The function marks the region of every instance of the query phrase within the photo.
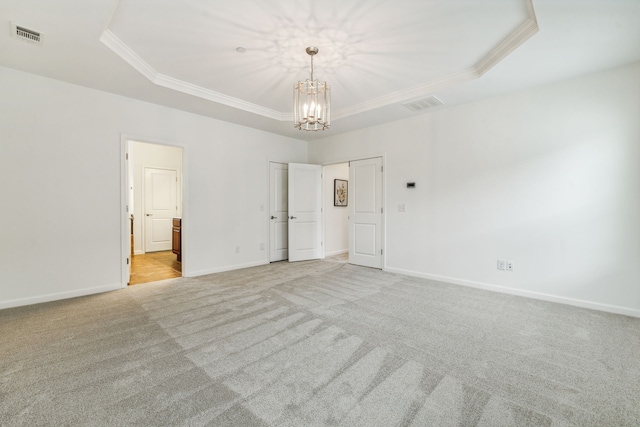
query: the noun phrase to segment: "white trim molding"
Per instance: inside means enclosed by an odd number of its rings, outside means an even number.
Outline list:
[[[342,249],[340,250],[339,250],[328,252],[325,253],[325,258],[328,257],[347,253],[350,251],[347,249]]]
[[[95,287],[55,293],[40,295],[32,297],[16,299],[4,301],[0,301],[0,309],[4,309],[41,303],[67,299],[118,290],[122,288],[120,282],[115,284],[107,285]]]
[[[105,29],[100,37],[100,41],[140,73],[154,84],[160,86],[228,106],[276,120],[281,121],[292,121],[292,113],[284,113],[274,110],[236,98],[193,84],[162,74],[158,72],[132,49],[112,32],[108,29]]]
[[[269,264],[269,262],[264,260],[259,261],[241,264],[231,265],[218,268],[204,270],[192,271],[187,272],[183,271],[183,277],[197,277],[217,273],[253,267],[265,265]]]
[[[527,11],[527,19],[512,32],[484,57],[470,68],[451,73],[433,80],[335,111],[332,115],[334,120],[341,119],[376,109],[399,103],[403,103],[433,94],[436,91],[477,79],[487,72],[530,38],[537,33],[539,29],[533,5],[532,0],[524,0]],[[158,72],[138,54],[109,29],[110,21],[100,37],[100,41],[154,84],[160,86],[244,111],[282,122],[289,122],[293,120],[292,113],[278,111],[237,98],[199,86]],[[112,18],[118,6],[117,2],[112,13]]]
[[[526,0],[528,19],[524,22],[512,33],[497,46],[485,57],[478,62],[474,68],[479,78],[497,64],[539,31],[537,20],[533,7],[532,0]]]
[[[563,304],[605,312],[623,315],[640,318],[640,310],[595,302],[576,299],[549,294],[520,289],[516,289],[498,285],[461,279],[451,277],[422,273],[408,270],[386,267],[386,272],[399,274],[433,280],[441,282],[464,286],[523,297],[546,301]]]
[[[471,68],[457,73],[450,74],[441,78],[406,89],[388,94],[371,100],[336,111],[332,115],[334,120],[344,118],[386,106],[405,102],[426,96],[435,92],[435,91],[461,84],[479,78],[475,68]]]

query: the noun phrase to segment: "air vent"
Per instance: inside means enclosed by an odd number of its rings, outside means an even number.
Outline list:
[[[42,34],[39,32],[18,25],[12,22],[11,24],[12,30],[12,36],[19,39],[35,44],[40,45],[42,42]]]
[[[402,104],[405,107],[413,112],[423,111],[423,110],[443,105],[443,102],[434,96],[429,97],[410,102]]]

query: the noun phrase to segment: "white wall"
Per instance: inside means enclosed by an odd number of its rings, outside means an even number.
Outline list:
[[[168,108],[0,67],[0,197],[3,202],[0,218],[0,308],[119,288],[121,284],[122,237],[121,232],[121,134],[130,135],[139,140],[164,142],[184,148],[185,170],[184,216],[185,220],[183,274],[193,275],[268,262],[266,250],[259,250],[260,243],[268,240],[267,217],[259,206],[267,204],[268,160],[287,162],[307,162],[307,143]],[[236,246],[242,247],[239,254],[233,253]]]
[[[405,120],[309,143],[299,141],[187,113],[0,67],[0,195],[3,201],[0,218],[0,308],[118,288],[121,284],[121,211],[120,152],[122,134],[184,147],[185,171],[185,275],[194,275],[267,262],[267,254],[258,247],[268,239],[268,222],[259,205],[267,205],[267,161],[329,163],[385,154],[386,228],[385,265],[389,270],[640,315],[640,64],[418,116]],[[514,260],[515,272],[496,271],[496,258]],[[415,190],[406,190],[405,181],[416,181]],[[406,203],[407,213],[397,212],[398,203]]]
[[[362,158],[385,153],[386,223],[386,270],[394,271],[640,316],[640,92],[640,63],[630,66],[452,108],[435,111],[412,118],[309,143],[309,162],[326,164],[338,160]],[[497,258],[514,261],[515,271],[508,272],[496,270]],[[416,181],[416,189],[406,189],[406,181]],[[397,212],[400,203],[406,204],[406,213]]]
[[[342,253],[348,252],[348,207],[338,207],[334,206],[334,179],[349,180],[349,167],[347,163],[336,164],[328,165],[323,168],[324,204],[324,236],[325,256],[329,256]]]
[[[177,217],[182,217],[182,149],[177,147],[133,141],[131,142],[130,159],[133,165],[131,184],[132,184],[134,197],[131,212],[134,216],[134,254],[143,254],[143,239],[144,213],[143,209],[144,205],[143,186],[144,188],[144,169],[148,167],[153,168],[177,170],[178,179],[177,188],[178,192],[177,196],[178,210]]]

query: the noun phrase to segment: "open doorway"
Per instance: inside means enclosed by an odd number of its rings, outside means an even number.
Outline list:
[[[296,246],[299,239],[292,238],[290,221],[297,218],[304,226],[308,223],[317,221],[302,221],[298,216],[299,212],[310,212],[310,206],[305,210],[291,210],[291,194],[297,193],[311,205],[320,207],[322,235],[318,234],[321,251],[319,255],[303,259],[336,258],[340,261],[363,266],[382,269],[384,264],[384,210],[383,156],[324,165],[318,174],[322,195],[317,202],[310,203],[310,194],[316,194],[315,190],[307,190],[306,186],[298,183],[302,179],[293,179],[295,192],[291,190],[292,176],[290,167],[317,166],[317,165],[269,163],[270,237],[270,262],[287,259],[287,253],[291,262],[291,241]],[[307,226],[306,236],[314,237],[315,233]],[[315,248],[315,245],[301,245],[305,248]],[[277,245],[278,241],[282,243],[281,247]]]
[[[182,190],[183,156],[181,147],[129,140],[128,145],[128,186],[131,258],[129,285],[146,283],[178,277],[182,277]]]
[[[364,159],[352,160],[346,163],[324,165],[324,179],[325,195],[324,199],[326,256],[335,256],[346,258],[347,263],[373,268],[382,269],[384,265],[384,209],[383,157],[374,157]]]
[[[349,231],[348,227],[349,215],[349,208],[347,198],[348,194],[349,174],[349,165],[346,161],[345,163],[326,165],[323,168],[323,194],[324,230],[324,241],[325,257],[337,261],[344,262],[348,262],[349,242]]]

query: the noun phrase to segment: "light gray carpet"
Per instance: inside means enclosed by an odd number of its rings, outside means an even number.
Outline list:
[[[252,426],[640,426],[640,319],[610,314],[402,276],[328,260],[290,264],[282,263],[190,279],[178,279],[133,287],[111,293],[0,311],[0,426],[72,425],[89,426],[179,425]]]

